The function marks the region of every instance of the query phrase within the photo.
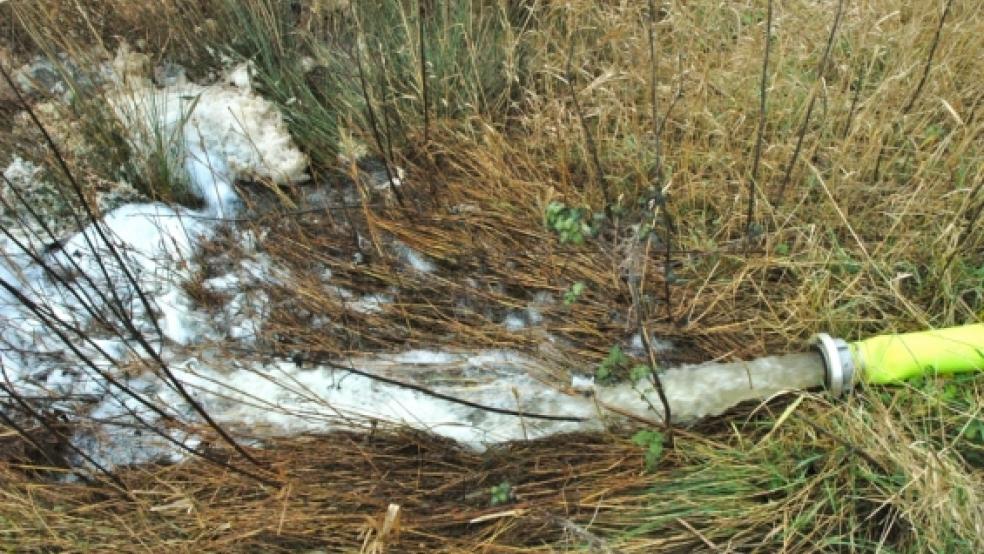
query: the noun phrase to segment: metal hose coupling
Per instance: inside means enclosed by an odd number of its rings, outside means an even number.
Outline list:
[[[824,363],[825,377],[825,386],[835,397],[849,392],[853,389],[856,371],[854,358],[849,344],[842,339],[832,337],[825,333],[820,333],[811,338],[811,344],[820,354]]]

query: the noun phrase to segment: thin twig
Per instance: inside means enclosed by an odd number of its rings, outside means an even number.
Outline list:
[[[780,187],[772,203],[774,210],[778,210],[783,200],[786,189],[790,181],[792,171],[800,154],[805,136],[817,98],[817,92],[815,88],[811,93],[806,113],[798,134],[796,145],[793,153],[786,165]],[[842,14],[844,0],[839,0],[834,19],[823,54],[817,68],[817,83],[822,87],[824,82],[823,73],[827,66],[832,46]]]
[[[656,4],[654,0],[649,0],[649,23],[648,27],[650,75],[649,82],[653,123],[653,146],[656,158],[653,178],[655,182],[655,201],[660,208],[666,235],[663,262],[664,269],[663,282],[663,291],[666,301],[666,317],[673,320],[673,309],[670,280],[673,246],[673,224],[666,206],[666,198],[663,192],[663,174],[660,137],[662,126],[659,121],[656,71],[657,67],[656,54]],[[649,355],[650,375],[663,409],[663,427],[666,431],[667,442],[672,448],[673,442],[673,434],[672,411],[657,370],[656,355],[649,337],[649,331],[646,327],[641,298],[642,293],[630,279],[629,286],[640,335]],[[649,244],[647,240],[646,247],[648,257]]]
[[[120,494],[128,500],[134,500],[128,488],[122,480],[85,452],[72,443],[70,439],[52,425],[44,415],[36,411],[30,404],[23,400],[17,392],[10,386],[5,368],[0,364],[0,370],[2,370],[5,384],[0,382],[0,390],[13,399],[27,415],[38,422],[65,447],[76,454],[108,478]]]
[[[393,134],[390,119],[390,89],[386,73],[386,66],[385,61],[377,50],[378,62],[377,60],[379,89],[382,95],[382,107],[380,111],[382,116],[386,149],[390,162],[395,165],[396,158],[393,146]]]
[[[984,211],[984,198],[981,198],[972,214],[968,219],[965,226],[954,247],[948,256],[940,273],[940,276],[944,275],[952,264],[955,258],[971,235],[973,231],[981,229],[978,225]],[[969,197],[971,202],[979,196],[984,186],[984,178],[976,184]]]
[[[658,363],[645,320],[641,298],[641,292],[635,283],[630,280],[629,284],[633,307],[636,317],[637,328],[640,335],[650,363],[650,377],[659,398],[663,411],[662,423],[665,431],[668,445],[672,447],[674,443],[674,438],[671,407],[667,397],[662,383],[657,371]]]
[[[899,129],[904,125],[904,119],[910,112],[921,94],[929,75],[934,57],[941,38],[942,29],[952,4],[952,0],[947,0],[935,31],[934,35],[923,71],[921,78],[909,99],[903,108],[897,121],[894,126]],[[887,142],[892,135],[883,135],[882,141],[876,161],[872,182],[877,183],[880,177],[880,169],[887,146]]]
[[[766,119],[768,66],[771,46],[771,32],[773,17],[773,0],[769,0],[767,8],[767,19],[765,33],[765,44],[759,94],[760,92],[759,120],[756,141],[754,149],[752,170],[749,182],[749,192],[746,216],[746,246],[750,246],[751,243],[756,191]]]
[[[430,131],[429,96],[426,43],[425,30],[425,0],[418,0],[418,20],[419,42],[420,64],[420,75],[422,91],[422,95],[424,126],[424,141],[425,145],[429,144]]]
[[[567,63],[566,81],[575,111],[579,119],[593,166],[595,179],[602,192],[605,205],[604,210],[607,217],[610,221],[614,220],[613,208],[597,146],[580,104],[575,86],[575,78],[572,67],[573,60],[574,42],[572,38],[570,46]]]
[[[650,63],[650,76],[651,116],[654,129],[653,143],[654,153],[654,178],[657,189],[662,187],[662,171],[660,126],[658,114],[657,69],[657,61],[655,31],[656,22],[655,5],[655,0],[649,0],[649,19],[647,29],[649,43]]]
[[[656,390],[664,411],[664,417],[663,421],[668,446],[672,448],[674,444],[674,431],[671,407],[660,377],[658,373],[658,363],[647,326],[640,321],[639,329],[642,334],[642,341],[650,361],[650,378]]]
[[[671,116],[675,107],[683,96],[683,53],[679,53],[677,63],[677,86],[673,97],[660,121],[657,130],[657,135],[662,136],[667,123]]]
[[[674,230],[671,218],[668,211],[667,200],[663,190],[663,175],[661,145],[661,134],[663,126],[658,115],[656,32],[656,11],[655,0],[649,0],[649,16],[648,33],[650,56],[650,85],[653,132],[654,166],[652,178],[654,182],[656,201],[660,208],[666,236],[664,242],[664,278],[663,285],[667,319],[672,320],[673,308],[671,286],[672,248],[674,236]]]
[[[366,107],[366,111],[373,137],[379,153],[383,159],[385,172],[388,180],[389,189],[393,191],[395,197],[401,208],[405,208],[403,196],[395,182],[390,159],[388,155],[391,151],[384,147],[368,84],[365,75],[364,65],[362,59],[362,31],[353,2],[350,6],[353,20],[356,26],[357,38],[354,46],[356,63],[362,92]]]
[[[0,277],[0,288],[4,289],[22,305],[29,309],[42,324],[57,336],[60,341],[89,369],[93,371],[105,381],[146,407],[165,421],[176,422],[175,418],[131,389],[114,378],[107,372],[101,368],[74,343],[60,327],[64,327],[92,346],[105,358],[115,365],[119,364],[84,332],[72,325],[41,309],[41,307],[28,298],[13,285]],[[117,401],[133,417],[146,428],[165,440],[194,456],[200,457],[214,464],[262,483],[272,485],[276,484],[269,479],[262,477],[195,450],[173,437],[168,433],[148,423],[135,411],[124,402]],[[115,397],[106,385],[102,385],[107,393]]]
[[[855,88],[848,114],[842,133],[842,139],[846,139],[850,132],[856,112],[857,107],[864,84],[866,74],[865,67],[865,63],[860,63],[858,71],[858,76],[855,82]]]
[[[920,96],[927,81],[932,65],[933,60],[941,38],[941,32],[952,5],[952,0],[947,0],[935,31],[934,36],[920,80],[908,101],[901,112],[903,116],[909,113]]]

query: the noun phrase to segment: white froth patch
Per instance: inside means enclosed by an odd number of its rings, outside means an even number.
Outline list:
[[[650,344],[656,352],[662,352],[671,350],[674,348],[674,344],[670,341],[654,336],[650,340]],[[645,346],[641,334],[637,333],[631,337],[629,347],[630,352],[637,354],[645,354]]]
[[[572,388],[578,391],[590,391],[594,389],[595,383],[593,376],[589,376],[573,375],[571,384]]]
[[[281,115],[273,104],[255,94],[248,88],[249,68],[244,66],[233,71],[230,78],[242,87],[216,85],[204,86],[188,83],[179,83],[161,88],[155,87],[149,80],[130,77],[109,96],[110,103],[131,134],[129,138],[136,151],[149,153],[161,143],[165,144],[176,165],[184,168],[194,192],[204,200],[212,214],[221,216],[234,213],[239,203],[233,184],[240,179],[258,179],[280,184],[306,179],[307,157],[296,148]]]
[[[137,281],[139,287],[153,302],[159,325],[165,337],[180,344],[189,344],[195,340],[203,325],[202,317],[192,311],[191,302],[179,285],[191,276],[189,262],[199,240],[212,230],[189,210],[154,203],[125,205],[107,214],[99,224],[104,234],[121,255],[130,273]],[[59,251],[51,257],[51,262],[66,271],[77,271],[68,257],[81,267],[81,271],[104,286],[116,287],[121,296],[130,299],[138,314],[143,312],[142,305],[122,267],[115,263],[115,259],[95,228],[91,225],[83,232],[69,239]],[[106,283],[100,263],[110,271],[110,282]]]
[[[432,365],[441,365],[454,363],[460,361],[461,356],[448,352],[429,350],[410,350],[401,353],[395,354],[392,358],[394,362],[405,364]]]
[[[514,313],[509,313],[503,321],[503,324],[507,330],[514,332],[522,330],[527,326],[527,322],[521,315]]]
[[[255,65],[251,62],[245,62],[235,65],[227,74],[227,81],[240,89],[251,90],[253,80],[256,74]]]
[[[394,300],[391,295],[381,293],[365,295],[358,299],[346,301],[344,304],[346,308],[358,313],[369,315],[382,313],[387,305],[392,304]],[[355,296],[351,292],[340,289],[344,299],[344,294],[348,293],[349,297]]]
[[[426,256],[420,253],[401,242],[395,240],[394,247],[401,259],[415,271],[425,274],[434,272],[437,268],[435,264]]]

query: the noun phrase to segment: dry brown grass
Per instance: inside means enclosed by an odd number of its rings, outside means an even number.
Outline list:
[[[121,471],[132,498],[122,498],[113,488],[30,480],[15,466],[3,465],[4,492],[0,512],[4,525],[3,544],[20,551],[271,551],[352,552],[387,552],[630,552],[683,551],[800,552],[851,549],[867,551],[881,544],[899,551],[973,551],[981,547],[981,470],[969,473],[958,451],[925,440],[925,432],[900,425],[899,414],[873,396],[834,407],[818,396],[796,401],[763,406],[749,419],[745,409],[679,434],[677,445],[651,473],[644,470],[641,449],[616,435],[565,436],[529,443],[517,443],[479,454],[427,436],[379,429],[371,434],[337,434],[272,440],[251,452],[265,464],[275,484],[264,485],[201,462]],[[514,498],[506,505],[490,505],[490,487],[508,481]],[[399,505],[399,532],[379,536],[390,504]],[[917,408],[932,408],[934,403],[914,401]]]
[[[768,106],[755,219],[762,231],[748,242],[744,222],[760,78],[765,2],[665,2],[666,17],[657,24],[659,113],[666,116],[662,145],[667,209],[675,221],[671,314],[662,295],[665,269],[656,240],[648,250],[634,238],[629,226],[661,221],[662,211],[648,206],[653,165],[645,2],[584,1],[537,4],[535,23],[513,37],[526,53],[522,88],[500,112],[434,117],[425,143],[416,112],[402,106],[406,137],[393,160],[407,170],[404,209],[387,195],[366,193],[359,207],[317,212],[268,207],[250,224],[268,230],[263,250],[291,273],[291,281],[269,290],[275,308],[264,330],[266,347],[330,357],[409,347],[513,348],[544,358],[562,382],[570,369],[590,367],[636,330],[629,282],[642,274],[646,326],[680,346],[667,362],[756,355],[801,347],[807,336],[821,329],[850,339],[883,332],[979,321],[984,313],[984,240],[980,228],[984,80],[984,9],[975,2],[953,2],[924,86],[914,101],[942,11],[938,2],[893,0],[848,2],[823,75],[814,75],[838,3],[797,0],[777,4],[768,83]],[[980,417],[979,379],[962,382],[969,391],[958,403],[930,384],[862,394],[841,406],[811,395],[798,404],[774,403],[749,416],[749,407],[685,432],[654,473],[642,472],[641,452],[618,434],[515,444],[482,456],[427,437],[380,431],[375,438],[347,435],[276,440],[255,451],[281,485],[266,488],[201,462],[123,472],[134,498],[123,501],[106,488],[46,483],[5,464],[0,517],[8,530],[0,539],[17,550],[294,550],[419,552],[690,551],[981,551],[981,447],[961,434]],[[36,39],[50,47],[77,53],[93,30],[112,51],[121,35],[156,58],[195,62],[196,41],[226,40],[230,30],[210,22],[212,4],[181,12],[179,3],[108,2],[79,12],[76,3],[45,0],[23,11]],[[584,245],[562,245],[544,223],[544,209],[552,199],[602,212],[605,192],[623,206],[615,222]],[[558,298],[577,280],[588,290],[573,306],[542,306],[543,324],[513,333],[499,323],[506,312],[524,308],[539,291]],[[322,268],[333,270],[332,284],[365,294],[385,292],[395,298],[378,313],[357,313],[323,288]],[[811,95],[818,98],[785,198],[776,197]],[[425,274],[408,271],[391,246],[395,238],[436,261],[437,271]],[[400,532],[385,549],[377,535],[390,502],[400,505]],[[490,508],[488,488],[504,480],[514,486],[516,502]],[[313,167],[315,176],[339,185],[360,172],[347,167]],[[348,112],[341,124],[372,149],[372,131]],[[293,32],[320,37],[311,2]],[[602,176],[593,168],[581,118],[597,143]],[[564,79],[575,77],[579,114]],[[335,323],[327,329],[311,327],[318,315]],[[547,334],[560,340],[548,350],[542,346]],[[338,148],[307,141],[306,148]]]

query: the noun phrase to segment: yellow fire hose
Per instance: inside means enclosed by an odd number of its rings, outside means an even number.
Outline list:
[[[856,381],[873,384],[885,384],[898,383],[916,376],[960,373],[984,370],[984,324],[971,324],[964,326],[910,333],[877,336],[851,343],[823,334],[814,337],[814,345],[823,358],[826,372],[826,386],[836,395],[850,390]]]

